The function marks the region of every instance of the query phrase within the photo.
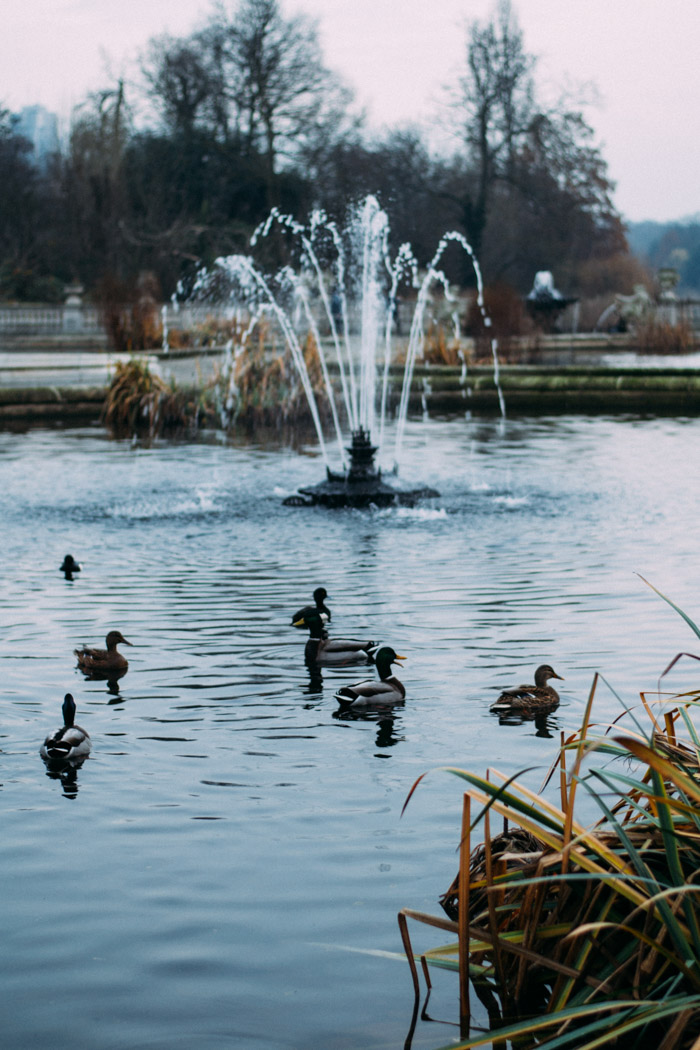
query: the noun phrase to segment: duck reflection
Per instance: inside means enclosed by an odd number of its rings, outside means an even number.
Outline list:
[[[553,737],[555,731],[558,727],[558,723],[556,719],[547,714],[540,714],[535,716],[534,721],[536,729],[536,736],[544,738],[549,738]]]
[[[321,694],[323,690],[323,678],[321,668],[316,664],[312,662],[307,662],[307,668],[309,675],[309,680],[303,692],[307,695],[316,696]]]
[[[382,749],[388,749],[405,740],[405,736],[397,733],[397,727],[400,727],[400,720],[385,711],[366,709],[338,709],[331,714],[333,718],[340,721],[355,721],[374,722],[377,726],[375,742],[376,747]]]
[[[376,738],[376,746],[379,748],[390,748],[406,738],[395,733],[395,718],[390,716],[383,716],[378,719],[378,728]]]
[[[509,712],[493,712],[498,714],[499,725],[508,726],[514,726],[533,723],[535,727],[535,735],[542,738],[552,738],[559,728],[559,723],[553,712],[528,713],[511,711]]]
[[[50,779],[60,781],[64,797],[75,800],[79,789],[78,778],[78,771],[86,761],[87,755],[77,759],[53,759],[42,756],[46,771],[46,776]]]
[[[111,695],[108,704],[114,704],[123,703],[125,698],[120,691],[119,681],[126,673],[126,668],[119,672],[101,673],[97,672],[87,673],[83,672],[87,681],[102,681],[106,682],[106,692]]]
[[[122,675],[116,677],[113,676],[107,680],[107,692],[111,695],[111,699],[107,702],[111,704],[123,703],[124,699],[120,692],[118,678],[123,676],[123,674],[127,672],[122,672]]]

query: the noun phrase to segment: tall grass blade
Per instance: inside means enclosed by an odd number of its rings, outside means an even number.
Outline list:
[[[680,615],[699,638],[700,638],[700,629],[688,615],[677,605],[670,599],[660,591],[643,576],[637,573],[640,579],[656,593]]]

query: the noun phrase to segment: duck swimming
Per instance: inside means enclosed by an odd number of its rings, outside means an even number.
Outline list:
[[[78,662],[78,667],[85,675],[120,676],[128,670],[128,661],[116,648],[118,644],[133,645],[117,630],[111,630],[106,637],[106,649],[85,647],[73,650]]]
[[[325,604],[327,593],[326,589],[322,587],[318,587],[313,593],[315,605],[308,605],[299,610],[292,618],[292,626],[303,628],[307,625],[303,622],[298,622],[305,620],[306,614],[310,613],[317,612],[324,624],[331,621],[331,613]]]
[[[307,664],[313,664],[329,667],[371,662],[370,650],[375,646],[372,640],[359,640],[343,638],[330,638],[325,630],[319,612],[313,607],[300,620],[294,621],[293,626],[301,627],[307,626],[309,630],[309,638],[306,643],[305,654]]]
[[[388,646],[377,646],[373,654],[380,679],[372,679],[341,687],[335,694],[335,698],[344,709],[394,705],[404,701],[406,694],[405,686],[391,672],[391,664],[405,659]]]
[[[46,737],[40,749],[41,756],[46,760],[70,761],[82,758],[88,755],[91,749],[91,741],[88,733],[80,727],[74,724],[76,706],[72,694],[66,693],[62,706],[64,725]]]
[[[562,676],[558,675],[549,664],[538,666],[535,672],[535,685],[527,684],[503,691],[489,710],[499,712],[511,711],[516,713],[531,714],[552,711],[558,707],[560,700],[559,696],[555,689],[547,684],[548,680],[552,678],[563,680]]]
[[[75,560],[71,554],[66,554],[62,564],[60,567],[60,571],[64,572],[67,579],[72,579],[72,574],[81,571],[81,565]]]

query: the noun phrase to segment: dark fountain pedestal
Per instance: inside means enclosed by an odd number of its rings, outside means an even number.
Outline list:
[[[438,491],[426,486],[417,488],[403,485],[395,475],[388,482],[382,478],[381,470],[375,467],[374,458],[377,448],[371,444],[369,433],[360,429],[353,432],[351,445],[347,450],[350,455],[350,467],[346,473],[337,473],[327,469],[327,480],[316,485],[300,489],[299,495],[290,497],[284,501],[286,505],[312,505],[319,504],[332,507],[366,507],[371,505],[382,507],[397,505],[411,506],[420,500],[439,496]]]

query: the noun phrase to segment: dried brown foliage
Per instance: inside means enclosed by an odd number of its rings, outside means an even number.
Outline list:
[[[103,416],[104,422],[118,434],[145,433],[152,438],[165,430],[184,430],[196,424],[199,407],[181,391],[154,375],[145,361],[133,358],[126,362],[117,362],[115,373],[108,391]]]
[[[660,354],[678,354],[692,351],[697,345],[692,328],[685,322],[673,323],[651,319],[635,327],[634,336],[636,346],[641,352]]]

